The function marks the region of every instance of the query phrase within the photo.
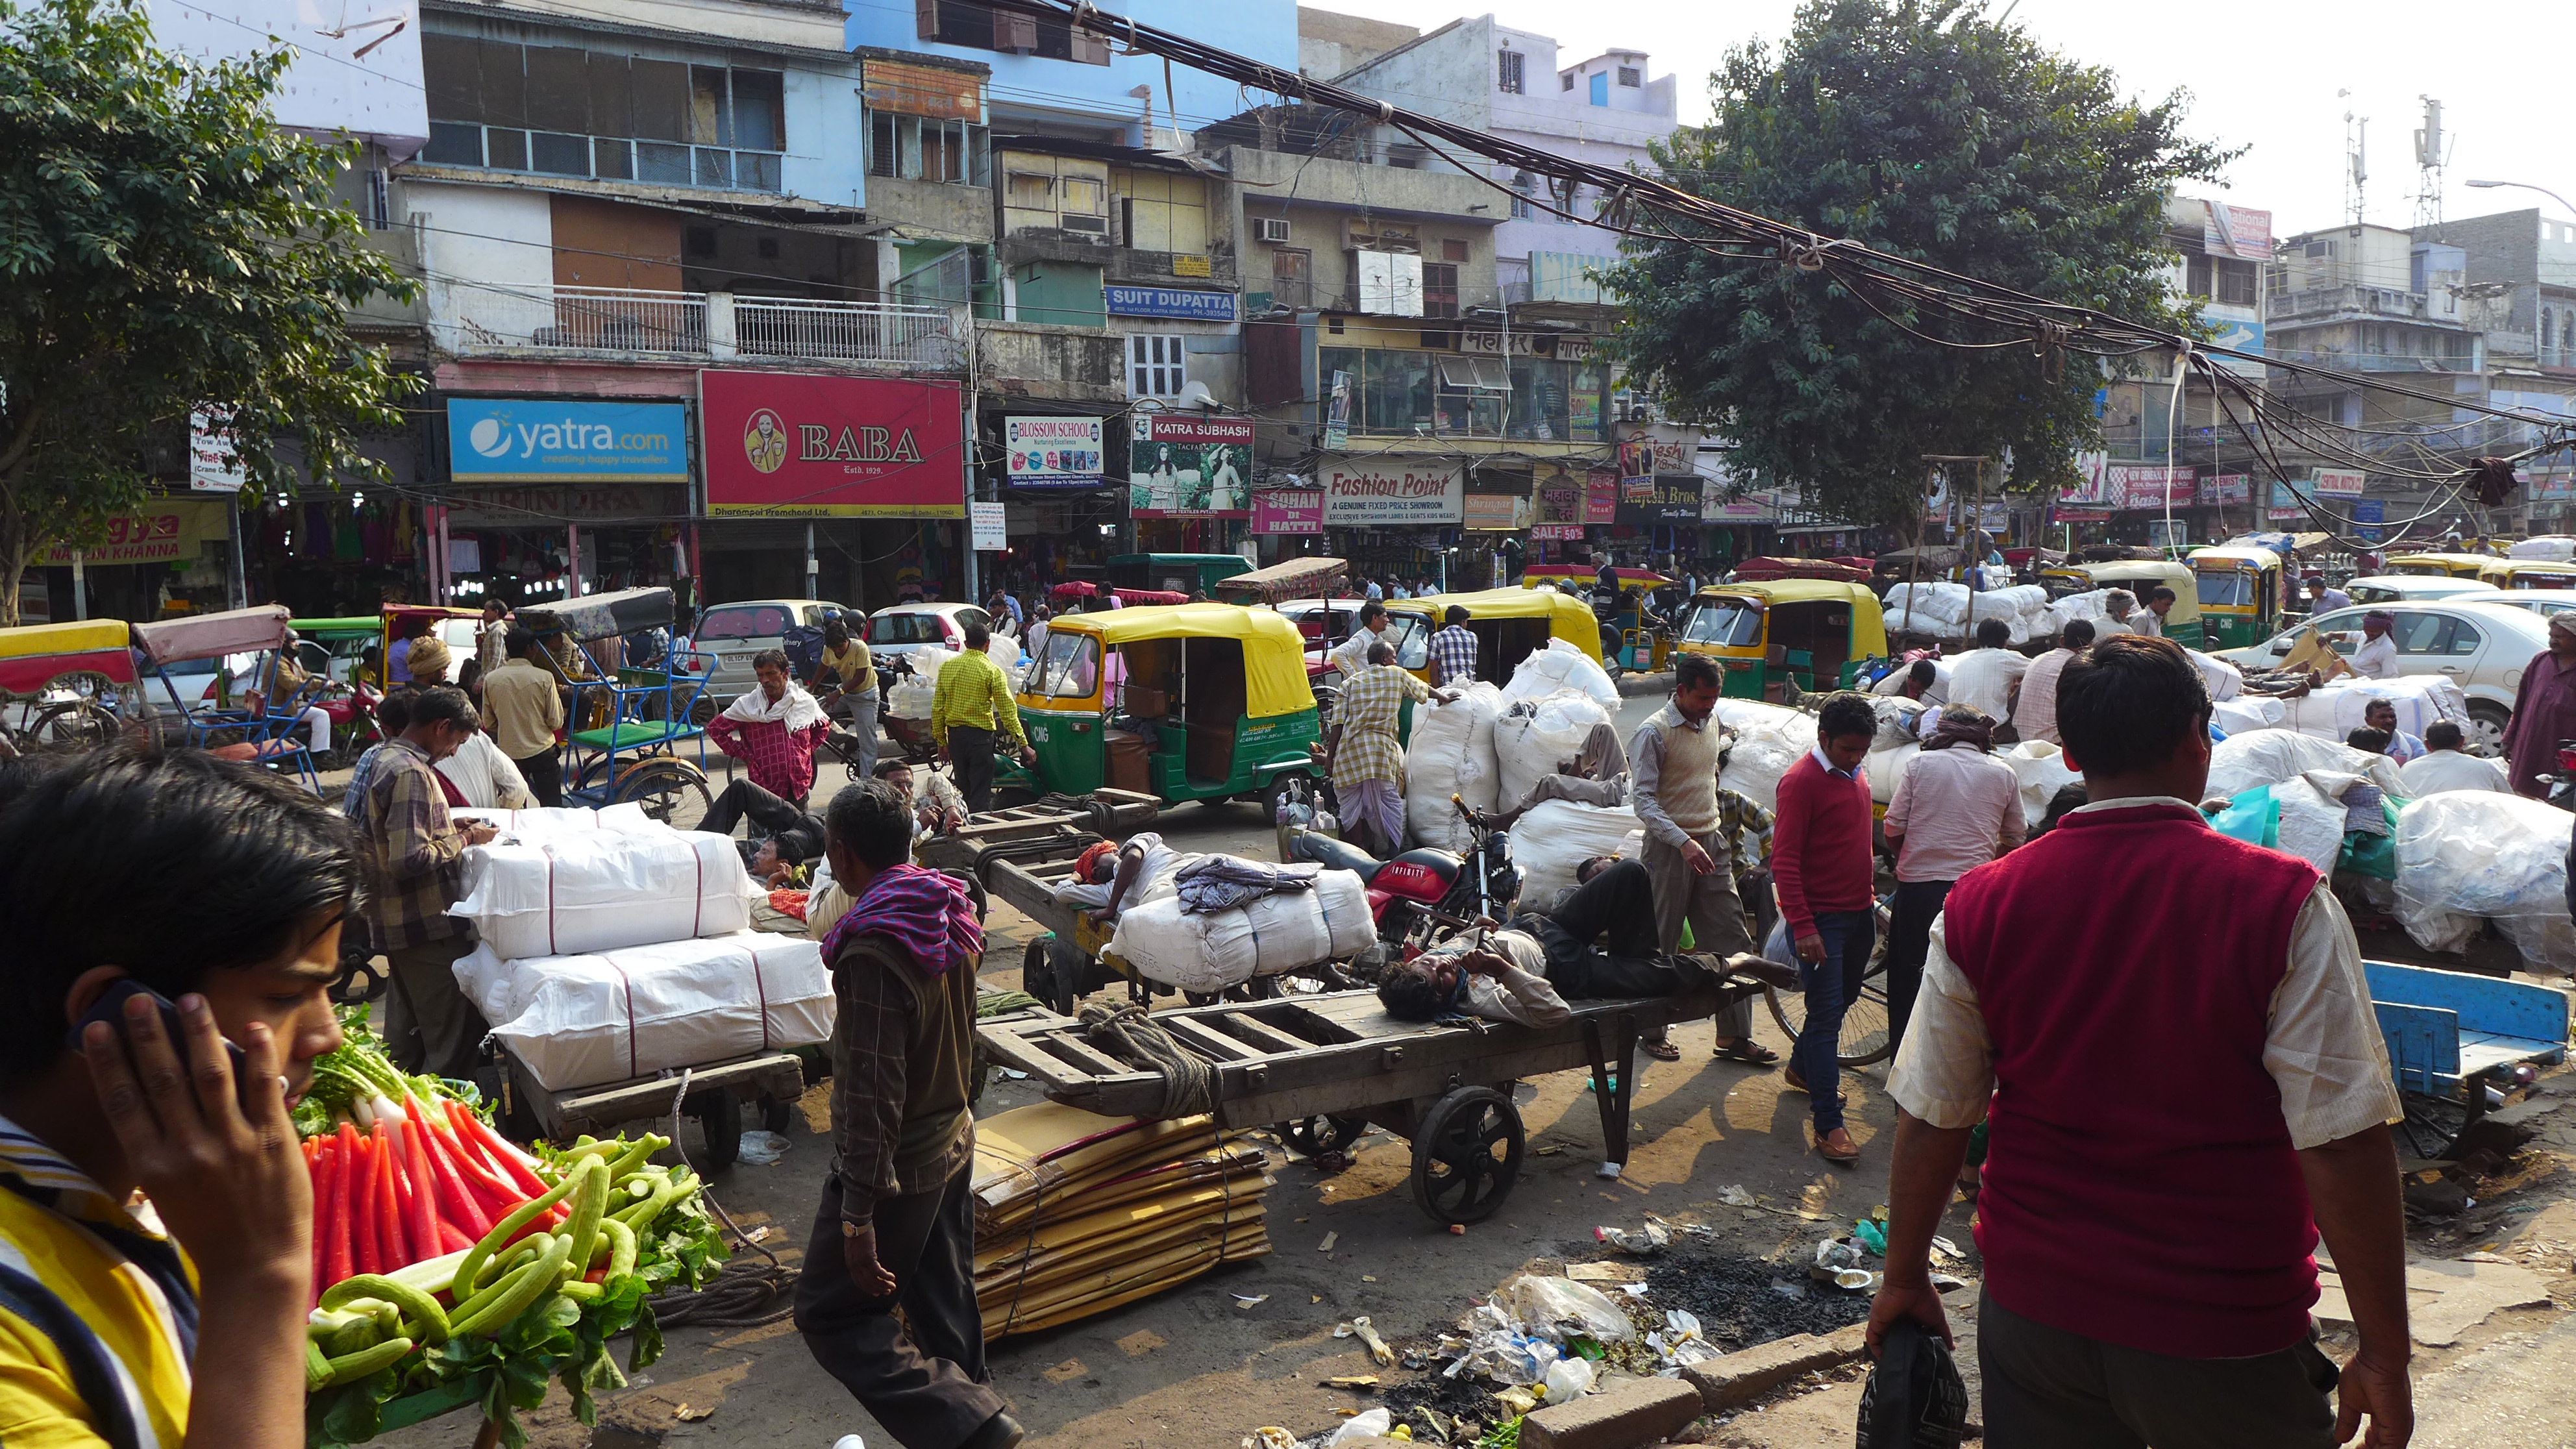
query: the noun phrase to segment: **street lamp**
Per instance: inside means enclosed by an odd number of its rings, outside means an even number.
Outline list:
[[[2549,197],[2571,213],[2576,213],[2576,205],[2571,205],[2565,198],[2546,188],[2534,184],[2502,180],[2483,179],[2465,181],[2468,187],[2481,189],[2510,188],[2532,190]]]

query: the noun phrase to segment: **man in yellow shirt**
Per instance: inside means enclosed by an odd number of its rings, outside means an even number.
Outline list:
[[[484,677],[481,718],[501,751],[517,767],[539,805],[554,808],[562,804],[561,762],[555,737],[567,718],[554,674],[544,665],[544,647],[532,631],[513,626],[506,634],[507,662]]]
[[[807,684],[823,705],[827,715],[848,721],[849,737],[839,741],[856,757],[848,760],[854,780],[873,777],[879,734],[877,723],[880,699],[877,679],[868,645],[840,618],[834,617],[825,624],[819,666]]]
[[[289,1103],[311,1083],[313,1060],[342,1043],[327,992],[337,974],[340,931],[362,884],[346,826],[326,806],[281,778],[193,751],[147,754],[123,746],[61,763],[10,762],[0,781],[0,938],[11,943],[0,1008],[0,1444],[65,1449],[299,1449],[304,1441],[304,1318],[312,1296],[311,1183],[289,1117]],[[139,860],[154,861],[152,887],[106,913],[94,909],[94,883]],[[108,995],[133,984],[159,993],[176,1012],[165,1019],[149,994]],[[156,1211],[137,1217],[126,1205],[139,1188]]]
[[[992,635],[984,623],[967,623],[964,631],[965,651],[943,665],[935,682],[932,728],[942,759],[952,763],[970,812],[981,813],[990,807],[993,790],[995,735],[997,728],[1014,742],[1017,756],[1025,763],[1034,763],[1035,755],[1025,736],[1007,675],[987,654]]]

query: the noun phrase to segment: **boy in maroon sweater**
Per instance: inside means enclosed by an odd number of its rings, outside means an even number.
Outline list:
[[[2156,1445],[2168,1449],[2330,1449],[2370,1418],[2370,1449],[2400,1449],[2412,1429],[2402,1218],[2390,1125],[2401,1113],[2351,928],[2332,892],[2304,860],[2218,835],[2196,809],[2209,772],[2208,695],[2191,657],[2165,638],[2111,637],[2067,664],[2057,698],[2067,764],[2083,774],[2089,802],[2039,840],[1959,879],[1933,926],[1920,999],[1888,1085],[1898,1105],[1885,1281],[1870,1315],[1869,1342],[1902,1317],[1948,1334],[1926,1261],[1974,1123],[1983,1114],[1992,1130],[1975,1227],[1985,1267],[1978,1336],[1986,1442],[1995,1449]],[[2316,1347],[2314,1246],[2323,1232],[2359,1332],[2359,1354],[2340,1372],[2340,1415],[2329,1401],[2339,1370]],[[2102,868],[2145,859],[2153,871]]]
[[[1847,1007],[1857,995],[1876,941],[1872,849],[1873,801],[1862,763],[1878,725],[1868,698],[1848,691],[1826,699],[1819,713],[1819,746],[1785,772],[1778,787],[1772,869],[1779,906],[1801,965],[1807,1013],[1785,1074],[1788,1085],[1810,1094],[1817,1152],[1836,1165],[1856,1163],[1859,1153],[1844,1124],[1838,1061],[1839,1035]]]

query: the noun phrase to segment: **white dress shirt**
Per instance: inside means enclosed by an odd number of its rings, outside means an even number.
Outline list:
[[[2401,1119],[2402,1111],[2349,918],[2322,878],[2295,918],[2286,971],[2273,995],[2262,1061],[2280,1093],[2283,1114],[2294,1149],[2305,1150]],[[1991,1043],[1974,988],[1946,954],[1945,917],[1934,922],[1920,994],[1889,1080],[1889,1093],[1905,1110],[1935,1128],[1963,1129],[1982,1119],[1995,1084]],[[2142,796],[2090,804],[2070,814],[2153,805],[2192,807],[2189,801]]]
[[[2399,795],[2409,800],[2451,791],[2488,791],[2511,793],[2507,773],[2499,762],[2472,756],[2457,750],[2432,751],[2399,766]]]
[[[2010,648],[1981,648],[1959,656],[1952,666],[1947,703],[1973,705],[1999,724],[2010,718],[2014,687],[2024,677],[2032,661]]]

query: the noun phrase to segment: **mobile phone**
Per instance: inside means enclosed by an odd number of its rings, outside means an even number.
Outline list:
[[[128,976],[113,979],[88,1012],[72,1027],[67,1044],[72,1051],[83,1051],[85,1033],[90,1022],[109,1023],[126,1050],[129,1066],[135,1066],[131,1041],[127,1034],[124,1011],[126,1000],[138,996],[148,998],[157,1007],[165,1037],[171,1042],[184,1070],[189,1064],[192,1056],[179,1011],[173,1002]],[[245,1081],[246,1057],[241,1046],[223,1037],[238,1090]]]

